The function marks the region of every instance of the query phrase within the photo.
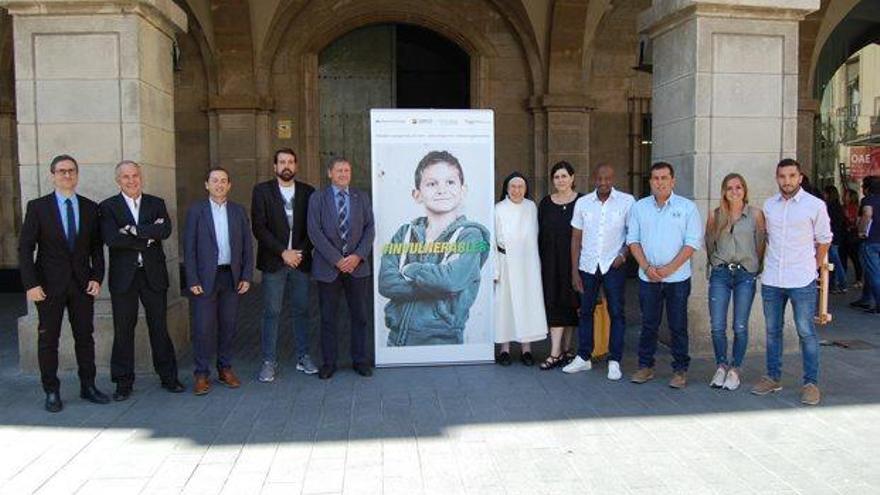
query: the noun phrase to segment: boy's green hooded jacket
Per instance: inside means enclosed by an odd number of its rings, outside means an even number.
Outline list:
[[[489,255],[490,237],[489,231],[479,223],[468,221],[465,216],[460,216],[431,243],[425,243],[427,217],[420,217],[400,227],[388,245],[384,246],[378,284],[379,292],[389,300],[385,308],[385,323],[390,332],[387,345],[391,347],[427,345],[460,344],[464,342],[463,333],[470,309],[479,291],[482,267]]]

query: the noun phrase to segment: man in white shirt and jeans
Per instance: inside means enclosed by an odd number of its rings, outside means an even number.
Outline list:
[[[576,202],[571,222],[572,228],[571,255],[572,259],[572,281],[574,289],[581,295],[578,354],[573,361],[563,368],[564,373],[574,373],[592,369],[591,357],[594,345],[593,314],[597,299],[599,287],[603,286],[611,321],[610,347],[607,378],[618,381],[622,376],[620,366],[624,342],[625,320],[624,313],[625,265],[627,249],[625,242],[627,217],[635,201],[632,195],[618,191],[614,187],[614,170],[610,165],[603,163],[596,168],[593,174],[595,190]]]
[[[813,320],[816,309],[816,270],[825,260],[832,238],[829,218],[824,202],[801,189],[802,174],[799,163],[792,159],[784,159],[777,164],[776,176],[779,192],[765,202],[763,209],[766,218],[768,243],[762,277],[762,295],[766,326],[767,375],[751,390],[754,395],[766,395],[781,390],[784,312],[787,301],[791,301],[803,359],[803,387],[801,393],[801,403],[814,406],[820,402],[820,392],[818,387],[819,343]]]

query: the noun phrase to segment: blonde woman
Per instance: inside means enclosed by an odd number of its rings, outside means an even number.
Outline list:
[[[740,368],[747,348],[748,338],[748,321],[756,290],[756,278],[760,270],[765,248],[766,227],[763,213],[760,209],[749,205],[747,183],[741,175],[732,172],[722,180],[720,205],[708,217],[706,231],[706,242],[710,276],[709,291],[709,304],[712,338],[717,369],[710,383],[710,387],[734,390],[740,386]],[[733,327],[734,339],[731,360],[727,358],[727,317],[731,296],[733,300]]]

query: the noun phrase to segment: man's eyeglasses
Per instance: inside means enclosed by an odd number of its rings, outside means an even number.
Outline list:
[[[77,175],[77,170],[75,169],[56,169],[54,173],[57,175],[68,176],[72,176]]]

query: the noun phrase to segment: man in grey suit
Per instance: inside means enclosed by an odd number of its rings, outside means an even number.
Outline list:
[[[209,359],[216,349],[216,363],[219,381],[232,389],[239,387],[241,383],[231,367],[232,347],[240,296],[248,291],[253,277],[254,260],[252,239],[247,214],[244,207],[227,199],[232,183],[228,172],[219,166],[207,171],[205,185],[210,197],[195,203],[188,209],[184,236],[184,255],[186,284],[192,294],[193,314],[192,336],[195,383],[194,392],[197,396],[210,392]]]
[[[363,192],[350,187],[352,168],[350,162],[340,157],[334,157],[328,162],[327,171],[332,184],[310,197],[308,209],[308,234],[314,247],[312,274],[317,281],[321,314],[321,340],[323,363],[319,372],[320,379],[328,379],[335,373],[337,357],[337,324],[338,304],[344,292],[349,308],[351,340],[351,357],[354,370],[362,376],[371,376],[372,372],[367,359],[365,345],[366,338],[367,314],[366,308],[371,290],[369,278],[371,270],[368,260],[375,235],[373,215],[369,197]]]

